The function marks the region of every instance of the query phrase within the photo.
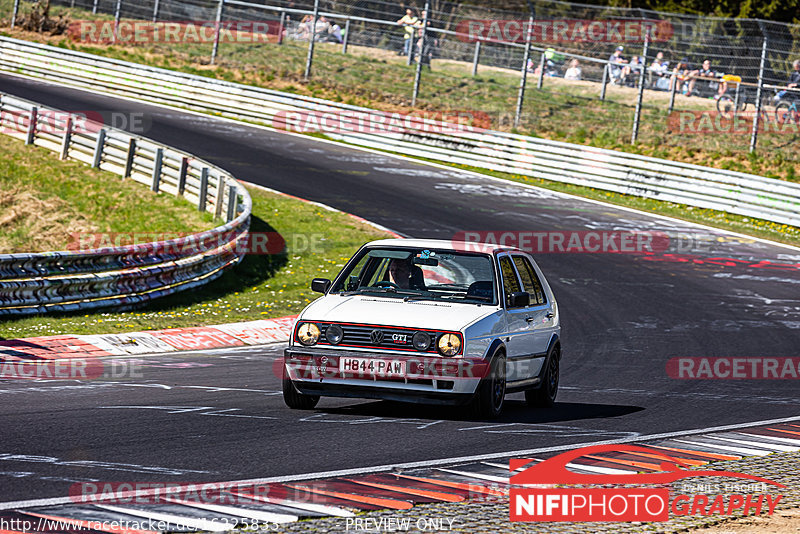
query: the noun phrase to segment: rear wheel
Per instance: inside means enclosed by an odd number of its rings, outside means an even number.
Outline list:
[[[309,410],[314,408],[317,404],[320,397],[302,394],[296,388],[284,369],[283,384],[283,397],[286,405],[292,409]]]
[[[553,407],[557,395],[560,369],[560,347],[556,344],[551,352],[545,364],[545,368],[542,375],[542,382],[540,388],[533,390],[527,390],[525,393],[525,398],[528,405],[534,407]]]
[[[484,418],[496,418],[501,414],[504,402],[506,387],[506,359],[503,350],[498,350],[493,357],[490,366],[489,374],[482,380],[474,397],[471,404],[471,410],[474,416]]]
[[[784,124],[790,122],[798,122],[798,111],[793,105],[788,102],[781,102],[776,106],[775,113],[776,121],[780,124]]]

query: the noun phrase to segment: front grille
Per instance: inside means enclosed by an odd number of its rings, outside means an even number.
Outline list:
[[[362,347],[377,348],[425,354],[439,354],[436,348],[438,337],[444,332],[439,330],[419,329],[413,329],[376,325],[368,325],[344,323],[336,323],[343,329],[343,336],[341,342],[334,346],[351,347]],[[427,351],[419,351],[414,348],[412,341],[413,336],[418,331],[427,332],[431,337],[431,344]],[[332,323],[318,323],[322,333],[319,344],[326,345],[332,345],[326,337],[327,329]],[[380,337],[375,333],[380,331]]]

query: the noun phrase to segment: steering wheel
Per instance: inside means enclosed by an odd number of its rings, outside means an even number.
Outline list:
[[[397,284],[390,281],[379,281],[374,284],[376,288],[377,287],[389,287],[397,289],[399,289],[399,287]]]

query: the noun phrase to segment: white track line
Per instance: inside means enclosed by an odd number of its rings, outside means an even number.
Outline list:
[[[707,437],[711,438],[737,444],[756,447],[774,451],[775,452],[795,452],[800,451],[800,448],[792,446],[772,444],[750,440],[735,439],[716,435],[715,434]]]
[[[289,523],[298,521],[299,517],[295,515],[277,513],[231,506],[168,498],[165,500],[174,504],[201,509],[237,517],[252,519],[269,523]]]
[[[752,438],[754,437],[766,440],[770,442],[785,443],[791,445],[800,446],[800,439],[782,438],[784,437],[767,436],[742,432],[734,433],[734,434],[748,437]]]
[[[499,483],[508,484],[510,483],[509,477],[503,477],[479,473],[468,472],[466,471],[455,470],[444,468],[439,468],[436,470],[440,471],[458,475],[461,476]]]
[[[289,482],[298,481],[402,470],[428,468],[512,457],[527,457],[541,453],[565,451],[593,445],[606,445],[668,439],[768,425],[800,421],[800,416],[791,417],[681,431],[651,434],[619,439],[588,442],[495,453],[393,464],[329,471],[316,472],[294,475],[281,476],[225,482],[231,486]],[[74,503],[71,497],[57,497],[32,500],[14,501],[0,503],[0,510]],[[144,490],[139,492],[131,492],[131,496],[145,497],[159,490]],[[717,446],[706,443],[691,443],[713,450]],[[761,455],[769,454],[762,451],[754,451]]]
[[[205,531],[218,532],[230,531],[234,528],[234,524],[226,524],[223,522],[216,522],[207,520],[157,512],[147,511],[116,506],[95,504],[95,506],[110,511],[150,519],[154,521],[171,523],[171,524]]]
[[[675,439],[674,441],[713,450],[713,452],[722,453],[734,453],[747,456],[766,456],[772,453],[768,451],[759,449],[759,450],[740,447],[736,447],[727,445],[722,445],[715,443],[710,443],[699,441],[684,440],[680,439]]]

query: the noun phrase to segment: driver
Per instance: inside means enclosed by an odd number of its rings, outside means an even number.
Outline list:
[[[399,289],[419,289],[424,290],[424,280],[421,269],[417,266],[413,265],[409,259],[394,259],[390,261],[389,269],[390,281],[396,284]]]

